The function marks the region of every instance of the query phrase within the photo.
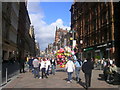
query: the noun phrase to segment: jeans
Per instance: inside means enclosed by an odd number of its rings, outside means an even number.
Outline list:
[[[38,77],[39,79],[40,76],[39,71],[39,67],[34,67],[34,78]]]
[[[80,67],[76,67],[75,70],[76,77],[76,81],[79,81],[80,77],[79,75],[80,73]]]
[[[42,70],[42,80],[44,77],[44,75],[47,79],[46,68],[42,68],[41,72]]]
[[[32,70],[33,68],[33,66],[31,65],[29,65],[29,70]]]
[[[48,75],[49,75],[49,71],[50,65],[48,65],[47,74]]]
[[[55,65],[52,65],[52,74],[56,75],[55,74]]]
[[[74,72],[68,72],[68,81],[72,80],[72,73]]]

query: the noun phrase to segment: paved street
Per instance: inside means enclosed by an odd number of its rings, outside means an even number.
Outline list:
[[[57,75],[50,75],[48,79],[37,79],[33,78],[33,74],[29,72],[23,73],[25,74],[20,74],[17,78],[13,80],[4,87],[7,88],[83,88],[84,82],[84,73],[83,75],[82,70],[80,74],[80,75],[83,83],[79,83],[79,84],[73,79],[72,83],[68,84],[66,80],[67,76],[66,72],[64,72],[64,70],[60,68],[59,68],[55,71],[57,71],[56,74]],[[112,85],[108,84],[103,80],[100,79],[99,74],[102,74],[102,71],[98,70],[93,70],[92,81],[92,87],[90,88],[115,88],[119,87],[116,85]],[[74,74],[73,76],[75,76]]]

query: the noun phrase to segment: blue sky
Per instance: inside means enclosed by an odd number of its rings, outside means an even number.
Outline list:
[[[66,29],[66,27],[69,31],[70,27],[70,25],[71,19],[70,21],[71,15],[69,14],[71,14],[69,10],[70,10],[72,3],[73,2],[29,2],[28,5],[28,10],[29,14],[32,24],[33,26],[34,24],[35,32],[36,40],[38,41],[40,45],[40,49],[43,50],[47,47],[49,43],[53,43],[55,38],[55,30],[56,26],[61,28]]]
[[[70,19],[71,18],[70,15],[70,11],[69,11],[71,7],[71,4],[73,3],[69,2],[53,2],[45,3],[47,2],[43,2],[39,4],[41,5],[41,6],[44,11],[45,16],[44,20],[49,24],[55,21],[56,19],[61,18],[64,22],[65,25],[69,25]]]

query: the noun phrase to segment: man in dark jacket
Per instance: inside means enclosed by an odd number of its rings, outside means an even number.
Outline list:
[[[25,58],[23,57],[19,59],[20,71],[20,73],[25,73],[25,69],[24,71],[25,65]]]
[[[32,71],[33,67],[33,60],[34,60],[32,56],[31,56],[28,62],[29,67],[29,71]]]
[[[93,66],[93,61],[92,63],[91,59],[87,59],[87,62],[84,62],[82,66],[82,71],[84,72],[85,76],[86,88],[90,87],[91,85],[91,78]]]

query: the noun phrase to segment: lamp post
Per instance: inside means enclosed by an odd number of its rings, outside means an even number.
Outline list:
[[[72,51],[74,48],[74,44],[73,46],[74,42],[74,35],[75,37],[74,33],[77,31],[73,30],[71,30],[68,32],[72,33],[72,39],[71,37],[72,43]]]
[[[72,30],[72,31],[73,43],[72,48],[74,51],[74,46],[76,45],[75,36],[76,35],[74,35],[76,31],[74,30]]]

